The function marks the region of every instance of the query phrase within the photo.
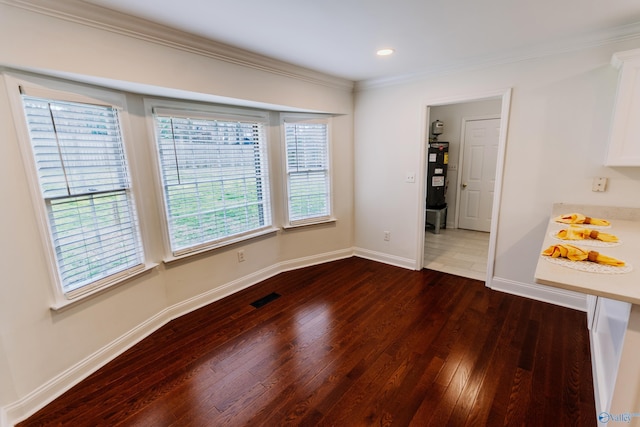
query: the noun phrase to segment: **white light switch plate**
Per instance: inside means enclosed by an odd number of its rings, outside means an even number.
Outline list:
[[[415,183],[415,172],[408,172],[406,173],[405,182],[408,183]]]
[[[592,190],[594,192],[602,192],[606,191],[606,188],[608,179],[605,177],[597,177],[593,179]]]

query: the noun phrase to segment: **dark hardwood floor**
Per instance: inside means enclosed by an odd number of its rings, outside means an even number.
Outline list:
[[[428,270],[416,272],[357,258],[352,258],[285,273],[169,323],[19,425],[107,426],[349,426],[522,426],[596,426],[596,420],[585,313],[489,290],[482,282]],[[258,309],[249,304],[273,292],[281,295]]]

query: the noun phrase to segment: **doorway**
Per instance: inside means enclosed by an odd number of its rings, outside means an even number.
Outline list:
[[[431,123],[437,120],[444,122],[444,130],[437,141],[449,142],[449,159],[446,196],[447,210],[446,228],[435,234],[430,230],[426,230],[419,242],[420,266],[482,280],[489,286],[493,275],[497,223],[499,215],[499,204],[502,182],[502,175],[510,99],[510,90],[486,96],[455,98],[426,103],[424,130],[424,154],[428,148],[431,127]],[[421,205],[424,213],[427,185],[423,181],[424,189]],[[493,142],[487,142],[485,136],[494,136]],[[426,165],[423,171],[426,180]]]

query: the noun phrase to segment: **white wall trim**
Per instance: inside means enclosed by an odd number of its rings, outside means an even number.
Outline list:
[[[0,407],[0,427],[9,427],[10,425],[8,419],[7,413],[4,407]]]
[[[59,19],[164,46],[246,67],[316,84],[352,91],[354,85],[352,81],[295,65],[189,33],[79,0],[0,0],[0,3]]]
[[[363,258],[407,269],[414,270],[419,270],[422,268],[416,268],[416,260],[392,255],[385,253],[374,251],[369,250],[361,248],[354,248],[354,255]]]
[[[282,262],[268,267],[166,308],[66,370],[40,386],[22,398],[15,402],[0,408],[0,427],[8,427],[29,417],[115,358],[172,320],[180,317],[193,311],[283,272],[337,260],[351,257],[355,254],[352,248],[340,250]]]
[[[462,59],[456,63],[442,64],[436,64],[429,69],[408,74],[379,78],[356,82],[355,88],[356,92],[364,90],[416,82],[430,77],[446,75],[464,71],[468,72],[506,64],[522,62],[556,55],[560,55],[629,40],[637,40],[640,36],[640,23],[634,23],[607,29],[577,37],[561,40],[555,40],[547,44],[532,46],[527,49],[518,48],[510,52],[505,52],[493,55],[488,55],[481,58],[468,58]]]
[[[421,210],[418,216],[419,222],[416,229],[423,231],[426,217],[426,180],[427,168],[426,155],[428,148],[428,130],[431,117],[431,107],[442,105],[448,105],[490,99],[501,99],[500,129],[496,168],[492,214],[488,253],[486,283],[490,283],[493,276],[497,241],[497,235],[502,195],[502,191],[508,129],[510,117],[511,88],[505,88],[475,93],[451,96],[437,99],[429,99],[424,102],[421,126],[422,130],[422,138],[420,146],[420,163],[418,189],[420,199],[418,205]],[[416,233],[416,248],[417,258],[415,262],[415,269],[422,269],[424,262],[424,254],[425,232]]]
[[[532,284],[520,282],[494,276],[489,284],[490,289],[549,303],[585,312],[587,311],[586,295],[581,293],[566,290],[547,286],[539,284]]]
[[[173,305],[164,311],[170,311],[169,320],[173,320],[198,309],[263,281],[284,272],[311,266],[337,260],[352,257],[353,253],[352,249],[346,249],[292,260],[283,262],[270,266],[228,283],[222,286]]]
[[[78,383],[140,341],[170,321],[169,310],[165,309],[135,327],[126,333],[68,369],[64,371],[31,392],[24,397],[2,409],[5,413],[8,425],[12,425],[23,420],[48,404]]]
[[[359,248],[351,248],[282,262],[268,267],[166,308],[50,380],[17,401],[0,408],[0,427],[8,427],[27,418],[102,367],[169,322],[193,311],[283,272],[355,256],[411,270],[415,270],[415,260]],[[527,284],[493,276],[490,286],[491,289],[550,303],[586,312],[586,295],[561,289],[553,288],[537,284]]]

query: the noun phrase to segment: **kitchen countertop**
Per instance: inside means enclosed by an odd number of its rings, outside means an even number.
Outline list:
[[[624,208],[597,206],[565,204],[559,203],[553,205],[541,252],[552,245],[564,243],[554,238],[550,234],[568,226],[567,224],[555,223],[554,218],[562,214],[579,213],[590,217],[610,220],[611,226],[607,228],[595,228],[600,231],[616,235],[620,239],[621,245],[608,247],[593,247],[582,245],[580,241],[564,242],[588,250],[595,250],[604,255],[611,256],[624,261],[632,267],[628,273],[612,274],[580,271],[550,262],[540,255],[535,273],[536,283],[632,303],[640,305],[640,208]]]

